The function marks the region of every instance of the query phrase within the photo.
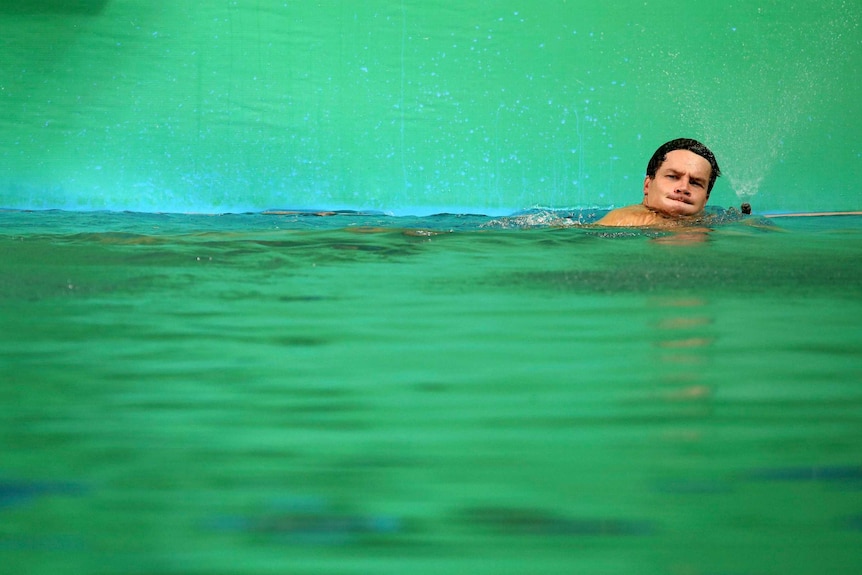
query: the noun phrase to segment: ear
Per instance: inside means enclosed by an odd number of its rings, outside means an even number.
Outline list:
[[[646,176],[644,180],[643,189],[643,193],[645,199],[648,194],[648,191],[651,180],[650,176]]]

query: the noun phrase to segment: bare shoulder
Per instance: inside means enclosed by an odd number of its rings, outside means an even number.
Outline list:
[[[612,210],[594,224],[601,226],[624,227],[644,227],[657,225],[662,223],[663,218],[641,204],[636,204]]]

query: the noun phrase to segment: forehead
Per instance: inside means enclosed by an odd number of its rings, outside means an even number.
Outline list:
[[[683,173],[687,173],[693,176],[697,176],[708,179],[711,173],[711,165],[705,158],[688,150],[675,150],[667,153],[664,162],[660,165],[659,169],[669,169]]]

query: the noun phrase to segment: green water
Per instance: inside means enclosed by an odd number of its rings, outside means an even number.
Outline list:
[[[371,214],[187,216],[107,213],[5,212],[0,217],[0,561],[8,573],[196,573],[759,574],[857,573],[862,565],[862,273],[858,265],[862,236],[859,218],[785,219],[770,227],[728,222],[687,243],[679,235],[541,225],[541,216],[496,220],[481,216],[394,218]]]
[[[859,189],[845,184],[862,180],[862,115],[854,113],[862,99],[862,3],[850,0],[681,3],[676,0],[615,0],[612,4],[583,0],[502,0],[458,3],[411,0],[200,0],[168,3],[149,0],[18,0],[0,3],[0,208],[238,213],[276,208],[374,209],[414,215],[441,211],[507,213],[538,206],[558,208],[618,206],[638,202],[647,159],[661,143],[677,137],[695,137],[713,147],[724,173],[711,197],[718,206],[738,205],[743,194],[758,212],[860,210]]]

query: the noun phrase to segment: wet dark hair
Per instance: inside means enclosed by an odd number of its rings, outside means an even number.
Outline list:
[[[647,168],[646,175],[651,178],[654,178],[658,169],[664,162],[668,153],[677,150],[685,150],[690,151],[702,157],[708,161],[711,167],[711,171],[710,178],[707,190],[707,196],[710,193],[716,180],[722,174],[712,151],[699,141],[693,139],[683,138],[678,138],[665,143],[657,149],[649,161]]]

